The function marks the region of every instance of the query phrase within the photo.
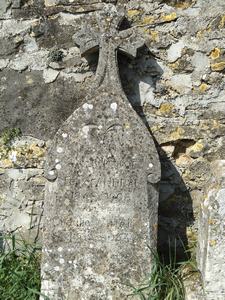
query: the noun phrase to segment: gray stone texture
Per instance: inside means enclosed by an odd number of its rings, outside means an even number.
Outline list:
[[[213,162],[211,166],[213,174],[212,181],[206,192],[206,197],[201,207],[201,212],[199,222],[199,243],[198,260],[204,283],[205,295],[205,299],[210,300],[216,299],[221,300],[225,298],[225,288],[224,284],[225,280],[225,259],[224,255],[225,251],[225,235],[224,235],[225,219],[225,160],[218,160]]]
[[[142,1],[126,1],[126,14],[131,27],[139,27],[146,39],[147,48],[139,50],[136,60],[131,60],[119,55],[119,64],[123,87],[131,103],[149,126],[159,146],[162,165],[162,180],[160,188],[159,225],[159,245],[162,252],[168,247],[167,238],[173,239],[182,251],[183,245],[179,243],[181,235],[185,245],[196,240],[199,207],[204,200],[206,187],[212,175],[210,165],[212,161],[224,159],[225,131],[225,118],[224,114],[225,100],[224,58],[225,32],[225,12],[224,1],[220,0],[174,1],[176,0]],[[79,50],[74,43],[73,36],[81,26],[82,20],[93,15],[93,11],[101,9],[103,3],[97,0],[95,4],[83,4],[76,5],[76,1],[67,5],[45,6],[45,0],[21,1],[21,8],[6,7],[7,1],[0,2],[0,51],[4,51],[0,58],[0,132],[6,127],[21,127],[24,133],[45,140],[51,140],[64,121],[72,114],[74,110],[83,104],[82,100],[93,80],[98,58],[92,53],[87,59],[81,58]],[[51,83],[45,83],[44,75],[49,67],[60,72],[57,78]],[[63,50],[64,56],[61,61],[50,61],[57,58],[55,50]],[[31,76],[34,83],[28,85],[26,76]],[[193,210],[196,221],[193,225]]]
[[[12,142],[11,149],[1,147],[0,156],[0,209],[1,213],[0,218],[0,233],[7,233],[14,232],[18,233],[31,241],[35,240],[38,238],[42,224],[41,219],[43,211],[43,206],[45,182],[43,166],[45,153],[45,142],[29,137],[23,137],[23,141],[19,139]]]
[[[137,49],[143,42],[141,37],[136,36],[135,32],[130,30],[122,33],[116,31],[116,27],[123,15],[118,14],[113,6],[107,6],[107,12],[95,14],[100,27],[86,29],[76,34],[75,39],[81,46],[81,53],[85,53],[100,44],[99,64],[94,84],[82,107],[76,110],[61,127],[54,139],[47,157],[46,177],[48,181],[46,188],[44,211],[43,250],[42,275],[42,292],[52,299],[61,298],[82,300],[89,299],[127,299],[132,290],[128,284],[136,285],[147,278],[151,270],[151,250],[155,252],[156,246],[158,197],[157,184],[160,179],[160,166],[157,152],[152,138],[142,121],[128,102],[120,84],[116,59],[116,51],[121,48],[128,49],[128,54],[135,55]],[[134,41],[129,48],[129,43]]]

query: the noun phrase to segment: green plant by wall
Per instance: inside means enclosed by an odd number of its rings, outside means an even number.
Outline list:
[[[137,287],[130,285],[133,289],[133,293],[130,295],[131,299],[150,300],[185,300],[185,293],[184,282],[191,277],[199,278],[199,272],[197,269],[195,253],[196,245],[192,245],[193,247],[185,251],[187,253],[187,257],[184,261],[177,263],[176,260],[176,251],[170,251],[169,256],[169,263],[164,263],[159,256],[159,254],[152,251],[152,267],[150,277],[144,282]]]
[[[62,61],[62,60],[64,57],[63,51],[58,49],[54,49],[51,51],[50,52],[48,56],[50,61],[53,62],[57,62]]]
[[[40,293],[41,280],[40,271],[40,265],[41,249],[37,245],[28,243],[22,239],[16,239],[14,235],[9,235],[11,236],[4,237],[4,248],[0,250],[0,296],[1,300],[38,300],[41,294]],[[49,298],[43,296],[46,300]]]
[[[8,128],[4,129],[0,136],[1,141],[2,139],[2,144],[4,145],[8,145],[11,141],[12,140],[17,137],[21,136],[22,133],[20,128]]]
[[[176,266],[175,262],[173,260],[168,264],[163,264],[160,259],[157,253],[152,253],[152,267],[150,276],[144,283],[137,287],[131,286],[134,290],[131,296],[132,300],[134,296],[138,296],[134,299],[147,300],[185,300],[184,291],[184,286],[183,286],[181,270],[180,268]]]

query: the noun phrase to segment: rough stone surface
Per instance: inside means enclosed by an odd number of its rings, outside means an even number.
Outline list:
[[[0,146],[0,180],[1,184],[0,189],[0,208],[1,212],[0,221],[0,232],[4,233],[15,232],[19,231],[23,236],[32,240],[37,239],[41,228],[41,219],[43,211],[43,206],[45,182],[43,166],[45,153],[45,142],[29,137],[23,137],[23,139],[16,140],[9,146]]]
[[[119,54],[118,56],[123,88],[129,100],[143,119],[148,124],[157,143],[162,164],[162,180],[160,186],[159,227],[159,251],[165,253],[168,248],[168,239],[175,241],[179,258],[184,246],[196,239],[199,208],[204,201],[206,188],[212,175],[210,165],[213,161],[224,159],[225,133],[225,78],[224,74],[225,48],[225,7],[223,0],[132,0],[124,1],[128,23],[122,23],[123,27],[139,27],[146,39],[146,47],[139,50],[136,59],[131,59]],[[103,1],[88,2],[78,1],[60,3],[53,6],[45,6],[45,0],[21,1],[20,8],[13,8],[9,1],[0,0],[0,43],[1,47],[0,70],[0,132],[6,127],[20,127],[24,134],[50,141],[64,121],[81,105],[94,76],[98,58],[93,52],[86,59],[80,57],[80,52],[72,37],[81,27],[82,21],[94,15],[94,10],[102,10]],[[60,72],[56,80],[50,84],[43,81],[44,69],[53,68]],[[59,51],[63,51],[64,56],[58,55]],[[176,79],[180,83],[177,89]]]
[[[156,189],[156,185],[160,179],[160,166],[157,152],[150,134],[140,118],[132,108],[122,90],[118,75],[115,51],[121,47],[129,49],[129,53],[135,54],[134,43],[130,48],[128,43],[134,36],[134,31],[123,32],[122,36],[115,29],[120,20],[114,6],[107,7],[108,15],[102,14],[96,14],[100,24],[100,38],[90,43],[90,37],[79,39],[83,32],[76,35],[83,53],[96,46],[96,41],[100,43],[100,57],[94,88],[84,104],[72,114],[59,130],[48,153],[46,176],[49,181],[46,186],[43,240],[42,285],[42,292],[52,299],[61,298],[82,300],[89,299],[127,299],[132,290],[128,284],[139,284],[148,277],[151,269],[151,250],[156,248],[158,193]]]
[[[224,285],[225,279],[225,259],[224,255],[225,251],[225,235],[224,235],[225,219],[225,160],[218,160],[212,164],[213,176],[211,185],[208,189],[206,199],[202,205],[201,214],[199,221],[199,250],[198,257],[200,269],[202,273],[206,297],[207,300],[220,299],[224,299],[225,295],[225,289]]]

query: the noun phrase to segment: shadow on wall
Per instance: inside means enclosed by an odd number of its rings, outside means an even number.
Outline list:
[[[177,262],[187,259],[187,251],[188,246],[187,233],[187,227],[193,224],[194,219],[193,215],[192,200],[189,192],[183,180],[178,171],[156,140],[151,131],[151,124],[149,124],[143,110],[143,103],[154,103],[154,91],[156,88],[157,82],[163,74],[163,70],[159,65],[156,60],[151,54],[145,45],[139,52],[136,59],[131,60],[120,53],[118,59],[119,63],[120,75],[123,87],[126,94],[135,111],[136,111],[143,121],[150,132],[155,142],[160,158],[162,175],[159,190],[159,208],[158,215],[159,219],[158,238],[158,251],[161,257],[165,262],[169,262],[169,257],[176,257]]]

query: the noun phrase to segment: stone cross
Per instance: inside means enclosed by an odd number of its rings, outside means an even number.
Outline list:
[[[75,36],[83,54],[94,49],[99,45],[100,51],[99,63],[94,86],[90,91],[83,106],[76,110],[61,127],[57,133],[48,154],[46,169],[47,184],[46,189],[44,214],[43,249],[42,274],[42,292],[51,299],[84,300],[117,300],[126,299],[131,292],[130,284],[135,285],[142,282],[148,276],[151,269],[151,252],[149,248],[154,249],[156,244],[158,194],[156,186],[160,178],[160,164],[155,146],[149,132],[129,103],[122,89],[118,75],[117,58],[117,51],[120,50],[134,56],[138,47],[143,44],[142,38],[136,43],[134,30],[117,31],[118,27],[121,22],[122,15],[117,13],[115,7],[108,5],[106,11],[97,16],[97,25],[88,21],[88,25]],[[88,39],[83,35],[88,34]]]

